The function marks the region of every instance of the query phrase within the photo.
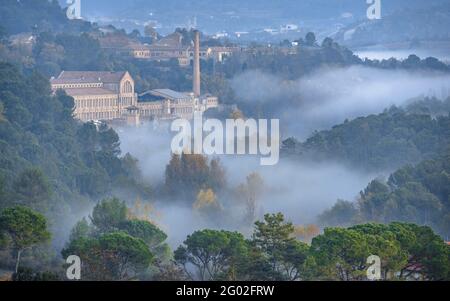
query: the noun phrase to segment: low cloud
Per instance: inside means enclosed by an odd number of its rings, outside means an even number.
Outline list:
[[[345,68],[322,69],[313,74],[294,81],[289,81],[258,71],[249,71],[232,80],[232,86],[238,98],[245,102],[262,104],[272,117],[281,119],[281,129],[285,136],[292,135],[302,139],[306,138],[315,130],[326,129],[347,119],[379,113],[384,109],[393,105],[401,106],[411,99],[422,96],[448,97],[450,93],[450,75],[446,74],[426,72],[410,72],[402,70],[386,70],[356,66]]]
[[[301,139],[308,137],[313,130],[325,129],[347,119],[379,112],[392,105],[402,106],[409,99],[422,95],[436,95],[449,90],[450,76],[441,74],[411,73],[404,71],[389,71],[359,67],[322,70],[304,78],[294,81],[285,81],[277,77],[256,71],[246,72],[232,81],[233,87],[239,98],[246,102],[259,103],[270,109],[270,117],[279,118],[285,135],[294,135]],[[220,159],[226,170],[229,188],[233,188],[242,183],[251,172],[258,172],[264,180],[266,188],[259,202],[257,213],[260,219],[264,213],[283,212],[287,218],[297,224],[313,223],[317,215],[340,199],[354,200],[369,181],[376,177],[388,175],[389,170],[382,174],[369,174],[350,169],[336,162],[308,163],[283,159],[276,166],[260,166],[258,156],[230,156],[222,155]],[[156,199],[154,204],[157,224],[168,233],[170,245],[175,248],[193,231],[208,228],[216,228],[241,231],[247,234],[251,233],[251,225],[243,226],[240,222],[243,217],[243,207],[229,198],[219,200],[226,209],[220,219],[213,221],[201,218],[192,208],[192,203]],[[170,159],[170,144],[173,133],[169,133],[169,124],[160,124],[157,128],[152,122],[137,128],[118,128],[123,152],[129,152],[139,160],[139,164],[144,176],[153,186],[163,185],[165,168]]]

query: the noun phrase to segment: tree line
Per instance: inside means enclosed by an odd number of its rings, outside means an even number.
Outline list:
[[[387,180],[375,179],[361,192],[356,202],[340,200],[331,208],[323,212],[319,217],[320,224],[331,226],[347,226],[370,221],[382,223],[397,221],[409,222],[432,227],[438,233],[443,237],[449,237],[450,233],[450,198],[450,148],[446,153],[433,159],[426,160],[416,165],[406,165],[393,172]]]
[[[225,281],[248,280],[268,281],[272,280],[285,281],[320,280],[347,281],[367,281],[367,270],[372,263],[367,259],[374,254],[381,259],[380,268],[381,280],[450,280],[450,247],[428,227],[399,222],[387,224],[363,224],[347,228],[333,227],[324,229],[323,233],[313,238],[310,245],[296,239],[294,235],[295,230],[293,224],[285,220],[282,214],[266,214],[263,220],[255,222],[253,234],[248,238],[238,232],[204,229],[190,234],[181,245],[172,252],[165,241],[168,236],[152,222],[133,218],[123,201],[114,198],[103,200],[96,205],[88,219],[83,218],[73,229],[70,239],[62,251],[63,258],[73,255],[80,256],[82,264],[82,280],[220,280]],[[14,280],[64,280],[66,266],[62,260],[54,272],[37,272],[25,267],[20,268],[20,253],[50,239],[45,217],[27,208],[19,206],[5,209],[0,213],[1,245],[17,254]]]
[[[407,164],[416,164],[423,160],[432,158],[445,152],[450,144],[448,128],[450,128],[450,111],[432,115],[416,111],[420,107],[420,103],[405,109],[394,106],[379,114],[356,118],[337,125],[331,129],[315,132],[305,142],[300,142],[293,137],[286,139],[282,145],[282,154],[291,158],[314,160],[334,160],[362,170],[371,171],[381,171],[395,169]],[[435,108],[442,108],[442,103],[439,107],[436,103]],[[423,110],[433,109],[422,106]]]
[[[63,224],[67,217],[75,215],[106,195],[115,194],[125,198],[139,198],[147,199],[151,193],[151,187],[143,180],[135,158],[128,154],[121,154],[119,137],[114,130],[104,125],[98,126],[92,123],[81,123],[73,118],[73,110],[74,102],[72,98],[63,93],[51,94],[49,80],[36,73],[24,74],[10,63],[0,63],[0,106],[2,110],[0,124],[0,209],[16,205],[26,206],[46,215],[51,221],[51,226],[61,240],[65,229],[57,225]]]

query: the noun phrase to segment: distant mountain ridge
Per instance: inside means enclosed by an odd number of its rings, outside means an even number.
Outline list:
[[[335,17],[345,12],[349,12],[358,16],[365,16],[368,5],[365,0],[304,0],[300,1],[296,0],[229,0],[225,1],[207,0],[184,1],[174,0],[159,1],[137,0],[124,1],[120,0],[108,0],[82,1],[83,5],[87,13],[102,12],[111,13],[123,16],[129,12],[138,9],[135,13],[138,15],[150,10],[156,13],[169,13],[178,14],[177,10],[182,12],[191,13],[197,12],[200,16],[204,13],[228,13],[231,11],[242,13],[254,11],[270,11],[276,16],[282,16],[291,17],[300,16],[303,18],[316,18]],[[409,9],[426,8],[431,5],[442,4],[449,1],[443,0],[431,0],[427,1],[419,0],[382,0],[382,8],[386,15],[400,9]],[[61,4],[65,7],[65,0],[60,0]]]
[[[207,31],[222,30],[227,31],[244,30],[268,27],[285,23],[310,24],[328,22],[352,22],[365,18],[368,5],[365,0],[259,0],[228,0],[224,1],[208,0],[183,1],[175,0],[158,1],[154,0],[132,0],[128,1],[114,0],[82,1],[82,8],[84,16],[99,19],[116,19],[122,22],[126,19],[141,22],[155,20],[166,26],[174,26],[187,23],[188,19],[196,17],[200,28]],[[431,0],[427,1],[419,0],[382,0],[382,15],[389,15],[398,10],[427,8],[431,5],[437,5],[449,2],[445,0]],[[65,7],[65,0],[60,3]]]
[[[409,9],[398,11],[379,20],[370,21],[368,20],[361,21],[345,27],[338,32],[334,38],[340,43],[352,47],[356,47],[405,42],[410,42],[412,47],[417,47],[420,41],[450,41],[450,2],[445,4],[418,9]]]
[[[145,23],[151,21],[162,24],[164,33],[172,32],[176,27],[186,27],[189,21],[196,17],[199,29],[213,34],[219,31],[243,31],[251,29],[277,28],[290,23],[297,24],[303,29],[316,31],[320,37],[330,35],[344,26],[335,36],[339,42],[344,42],[348,46],[385,42],[429,38],[448,38],[450,25],[450,3],[446,0],[431,0],[427,1],[417,0],[382,0],[382,20],[369,22],[366,18],[367,4],[365,0],[276,0],[229,0],[225,1],[205,0],[187,1],[171,0],[160,1],[152,0],[132,0],[128,1],[110,0],[99,0],[91,1],[81,0],[82,15],[86,20],[99,21],[104,24],[111,24],[129,29],[138,28],[142,29]],[[42,31],[48,30],[57,31],[87,31],[90,23],[79,21],[69,21],[61,7],[67,6],[65,0],[56,1],[40,0],[3,0],[0,9],[0,25],[9,34],[33,31],[35,27]]]

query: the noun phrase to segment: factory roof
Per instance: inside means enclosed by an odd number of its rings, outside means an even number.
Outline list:
[[[183,93],[179,92],[169,89],[154,89],[156,90],[151,90],[151,92],[152,94],[164,97],[168,99],[175,100],[183,100],[191,98],[187,95]]]
[[[118,83],[126,75],[126,71],[117,72],[101,71],[62,71],[58,77],[51,80],[52,85],[53,84],[82,83]]]
[[[141,102],[149,102],[162,101],[166,99],[165,97],[159,95],[155,95],[151,93],[151,89],[150,91],[148,91],[138,95],[138,100]]]

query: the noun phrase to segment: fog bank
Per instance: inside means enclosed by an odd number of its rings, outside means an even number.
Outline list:
[[[240,99],[251,104],[262,104],[272,118],[279,118],[284,138],[291,135],[301,139],[308,137],[313,130],[326,129],[347,119],[379,112],[392,105],[403,106],[409,99],[422,95],[448,94],[450,87],[450,76],[441,74],[381,70],[362,67],[324,69],[304,78],[294,81],[284,81],[277,77],[257,71],[249,71],[239,76],[232,81],[233,88]],[[334,204],[337,199],[355,200],[362,189],[375,177],[387,175],[390,171],[381,174],[368,174],[350,169],[336,162],[308,163],[282,159],[276,166],[260,166],[259,156],[231,156],[223,155],[219,157],[225,169],[228,183],[228,191],[232,191],[240,184],[245,183],[247,175],[257,171],[264,180],[265,187],[257,206],[256,217],[260,220],[265,213],[283,212],[286,218],[296,224],[314,223],[317,215]],[[152,217],[158,225],[168,234],[170,245],[175,248],[193,231],[207,228],[238,230],[248,235],[251,233],[251,224],[243,225],[245,205],[233,199],[232,193],[219,196],[219,201],[224,208],[215,219],[207,219],[191,208],[194,200],[186,200],[180,201],[162,198],[156,194],[154,202],[155,213]],[[118,128],[123,153],[130,153],[139,160],[139,165],[146,180],[154,187],[161,187],[164,183],[165,168],[170,159],[172,137],[177,133],[169,133],[169,123],[148,123],[136,128]]]
[[[375,175],[353,171],[337,163],[330,162],[318,163],[304,163],[282,159],[276,166],[260,166],[259,156],[231,156],[223,155],[219,157],[225,169],[229,189],[232,190],[246,181],[246,177],[253,172],[258,172],[263,179],[265,187],[257,207],[257,218],[261,219],[265,213],[283,212],[287,219],[297,224],[303,224],[314,223],[317,215],[327,208],[334,204],[337,199],[345,199],[354,200],[359,193]],[[151,217],[169,236],[168,241],[173,248],[178,246],[188,235],[197,230],[208,228],[234,230],[250,235],[252,230],[251,225],[243,225],[245,205],[234,199],[230,196],[226,197],[221,196],[218,200],[224,208],[219,219],[207,219],[191,208],[195,200],[189,201],[168,200],[155,197],[153,205],[154,211]],[[161,130],[155,130],[152,124],[147,124],[137,128],[122,128],[118,130],[121,141],[121,147],[124,152],[129,152],[139,160],[139,165],[146,179],[152,186],[163,185],[165,169],[170,157],[170,141],[174,133]]]
[[[393,105],[402,106],[411,99],[421,96],[449,97],[450,93],[450,75],[446,74],[425,72],[410,72],[402,70],[385,70],[356,66],[345,68],[322,69],[313,74],[294,81],[287,81],[275,76],[258,71],[249,71],[238,76],[230,82],[238,98],[244,102],[262,105],[272,118],[279,118],[282,132],[284,137],[295,136],[300,139],[306,139],[313,131],[325,129],[340,123],[347,119],[379,113],[384,109]]]

